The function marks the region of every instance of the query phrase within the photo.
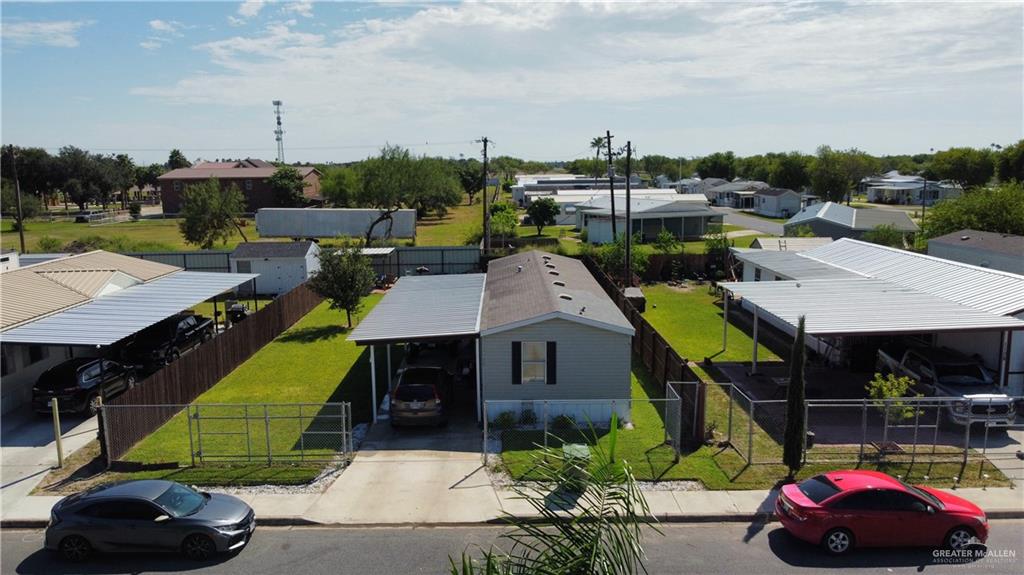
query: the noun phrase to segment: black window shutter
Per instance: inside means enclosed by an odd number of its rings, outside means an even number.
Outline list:
[[[522,382],[522,369],[521,354],[522,356],[521,342],[517,341],[512,342],[512,385],[520,385]]]
[[[556,361],[557,356],[556,351],[556,342],[552,341],[547,342],[546,357],[546,368],[547,372],[546,383],[549,385],[556,385],[557,364]]]

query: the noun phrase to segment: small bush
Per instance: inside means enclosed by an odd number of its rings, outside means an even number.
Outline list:
[[[907,376],[897,376],[891,373],[884,375],[875,372],[873,379],[864,387],[869,398],[889,404],[889,416],[904,420],[915,418],[915,408],[910,404],[898,399],[909,396],[921,397],[920,393],[912,393],[911,389],[915,382]],[[884,407],[880,407],[878,411],[886,412]]]
[[[579,237],[580,241],[584,243],[588,243],[588,231],[585,227],[580,233]]]
[[[39,252],[50,253],[59,252],[63,246],[62,242],[58,239],[50,236],[41,236],[37,242],[37,248]]]
[[[519,423],[522,425],[531,427],[537,424],[538,419],[536,413],[531,409],[527,409],[520,412]]]
[[[571,415],[561,414],[554,418],[551,425],[552,429],[559,431],[568,431],[577,428],[577,422]]]
[[[505,430],[513,428],[516,423],[516,417],[514,411],[505,411],[498,414],[492,422],[492,424],[496,429]]]
[[[131,202],[129,205],[129,214],[133,220],[138,220],[141,215],[142,206],[140,202]]]

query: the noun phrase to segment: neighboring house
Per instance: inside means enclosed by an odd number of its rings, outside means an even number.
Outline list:
[[[262,208],[277,206],[277,201],[267,181],[277,169],[273,164],[260,160],[248,159],[236,162],[202,162],[193,167],[176,169],[166,173],[158,178],[163,212],[167,214],[180,213],[184,190],[189,185],[215,178],[223,188],[235,184],[245,197],[246,203],[245,212],[253,213]],[[320,187],[320,172],[311,166],[301,166],[296,168],[306,184],[302,194],[308,202],[317,202],[321,200]]]
[[[922,344],[948,347],[968,355],[976,355],[1015,396],[1024,393],[1024,323],[1015,320],[1024,320],[1024,276],[852,239],[844,238],[802,252],[732,249],[735,258],[743,264],[743,282],[761,282],[738,288],[726,283],[724,288],[743,298],[743,308],[761,307],[761,319],[790,335],[795,334],[794,321],[798,315],[807,315],[807,345],[817,353],[842,363],[862,361],[860,368],[873,369],[874,350],[893,337],[914,337]]]
[[[788,218],[800,211],[802,207],[802,199],[800,194],[790,189],[774,188],[757,190],[754,194],[754,209],[757,214],[769,217]]]
[[[858,209],[832,202],[824,202],[805,207],[784,224],[785,234],[790,236],[797,227],[808,226],[817,237],[846,238],[860,238],[867,232],[881,225],[893,225],[899,232],[910,233],[918,232],[919,228],[904,211],[891,209]]]
[[[591,189],[587,190],[567,189],[550,191],[530,191],[524,193],[524,205],[528,205],[538,198],[552,198],[560,208],[560,212],[556,219],[556,225],[577,225],[577,205],[584,204],[598,197],[610,197],[611,193],[608,189]],[[642,188],[635,190],[631,190],[631,198],[658,199],[680,199],[684,197],[671,189]],[[625,189],[617,189],[615,195],[625,197]],[[704,200],[702,195],[699,200]]]
[[[4,272],[16,269],[19,267],[19,253],[12,249],[10,250],[5,250],[0,256],[0,272]]]
[[[750,246],[751,249],[759,249],[767,251],[781,251],[798,252],[803,251],[833,242],[832,238],[826,237],[797,237],[763,238],[758,237],[754,239]]]
[[[596,178],[584,175],[560,174],[547,174],[545,175],[522,175],[516,176],[516,184],[511,187],[513,201],[521,206],[525,205],[527,192],[551,192],[557,190],[609,190],[609,180],[607,176]],[[646,188],[646,184],[636,175],[630,177],[630,186],[634,189]],[[622,176],[614,176],[612,180],[615,189],[625,189],[626,179]]]
[[[959,185],[948,181],[926,181],[922,176],[904,175],[894,170],[881,175],[864,178],[861,182],[861,189],[865,191],[869,202],[878,203],[906,205],[932,205],[939,201],[959,197],[963,191]]]
[[[1024,275],[1024,236],[965,229],[928,240],[928,255],[978,266]]]
[[[710,209],[700,194],[694,195],[679,195],[672,199],[653,199],[631,198],[630,205],[633,234],[639,234],[643,242],[653,241],[662,229],[668,230],[678,239],[696,239],[706,234],[711,224],[722,223],[723,215]],[[611,221],[611,198],[603,196],[577,206],[577,226],[582,230],[586,230],[588,242],[597,244],[614,242]],[[625,233],[625,199],[616,195],[615,200],[616,232]]]
[[[712,205],[728,207],[739,209],[755,209],[755,195],[756,191],[771,188],[767,183],[758,181],[736,181],[726,183],[713,187],[707,193]]]
[[[579,260],[532,250],[492,261],[488,265],[480,318],[480,335],[483,400],[521,400],[517,407],[540,413],[540,407],[530,403],[539,400],[625,400],[630,398],[630,347],[634,329],[590,273]],[[623,401],[617,411],[624,420],[630,420],[628,402]]]
[[[231,271],[235,273],[254,273],[259,275],[255,282],[255,290],[257,294],[274,295],[284,294],[304,282],[314,273],[319,270],[319,258],[320,248],[316,243],[307,240],[291,242],[247,242],[239,244],[230,257]]]

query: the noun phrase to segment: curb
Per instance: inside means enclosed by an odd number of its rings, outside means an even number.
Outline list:
[[[411,522],[389,523],[322,523],[299,517],[275,517],[257,518],[258,526],[293,527],[346,528],[352,529],[367,528],[448,528],[494,526],[509,526],[509,519],[531,524],[541,524],[549,522],[544,518],[533,516],[497,518],[474,522]],[[717,514],[695,515],[674,514],[656,518],[658,523],[686,524],[715,523],[768,523],[777,522],[775,515],[733,513],[735,514]],[[47,526],[48,520],[29,519],[17,520],[0,520],[0,529],[41,529]],[[997,510],[985,513],[988,518],[997,520],[1014,519],[1024,519],[1024,510]]]

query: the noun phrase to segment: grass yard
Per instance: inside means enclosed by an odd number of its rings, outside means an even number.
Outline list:
[[[654,481],[693,480],[702,482],[706,488],[713,490],[737,490],[766,489],[776,486],[787,474],[784,465],[762,464],[748,465],[732,448],[705,445],[692,452],[683,453],[678,462],[673,462],[673,450],[664,443],[664,421],[660,405],[641,400],[664,397],[660,388],[649,376],[639,360],[633,356],[632,394],[635,401],[632,407],[633,429],[619,429],[616,457],[629,462],[636,479]],[[859,467],[903,476],[904,480],[945,488],[953,487],[955,477],[961,477],[960,486],[1007,486],[1010,482],[990,464],[973,461],[965,468],[956,462],[942,463],[915,463],[895,460],[886,462],[866,462]],[[510,430],[502,432],[502,465],[513,478],[525,480],[536,479],[536,460],[543,455],[543,432]],[[720,422],[719,429],[724,428],[728,417],[728,396],[717,386],[710,386],[706,404],[708,422]],[[755,455],[759,461],[781,460],[781,447],[766,433],[755,425]],[[607,449],[607,430],[598,430],[594,433],[575,430],[561,430],[552,433],[574,443],[598,444]],[[838,467],[830,464],[812,464],[804,467],[796,478],[803,479]],[[744,411],[734,408],[734,429],[746,429],[747,421]],[[559,448],[563,441],[549,436],[548,447]],[[839,467],[858,467],[854,462]],[[982,478],[982,471],[990,476],[987,480]]]
[[[98,237],[105,241],[104,249],[115,251],[166,251],[197,250],[197,246],[186,244],[178,229],[178,219],[161,219],[159,220],[144,220],[95,225],[69,222],[50,222],[39,220],[31,220],[27,223],[25,232],[26,248],[29,252],[43,252],[39,245],[39,240],[44,237],[51,237],[63,244],[89,237]],[[4,218],[0,231],[0,243],[5,248],[16,248],[19,244],[18,233],[12,229],[13,222]],[[225,244],[214,246],[214,249],[233,250],[241,240],[241,236],[235,233]],[[259,238],[252,220],[246,220],[250,223],[242,229],[250,241]]]
[[[367,422],[371,417],[369,351],[345,340],[348,332],[343,312],[330,310],[325,301],[292,327],[259,351],[215,386],[194,400],[199,404],[236,403],[304,403],[351,402],[354,423]],[[225,466],[213,465],[191,468],[188,425],[184,413],[180,413],[166,424],[141,442],[125,456],[124,460],[154,467],[178,464],[184,469],[152,469],[125,474],[133,478],[160,477],[210,484],[272,483],[303,483],[315,477],[322,469],[321,465],[302,464],[267,467],[262,464]],[[290,420],[296,427],[275,423],[271,426],[271,443],[274,454],[296,450],[299,439],[299,420]],[[254,451],[267,443],[261,420],[252,427]],[[378,394],[381,399],[386,392],[386,364],[381,360],[378,364]],[[371,294],[366,301],[363,317],[382,296]],[[239,449],[245,441],[225,439],[222,445]],[[313,412],[306,411],[306,427],[318,425]],[[394,353],[395,366],[401,358]]]

